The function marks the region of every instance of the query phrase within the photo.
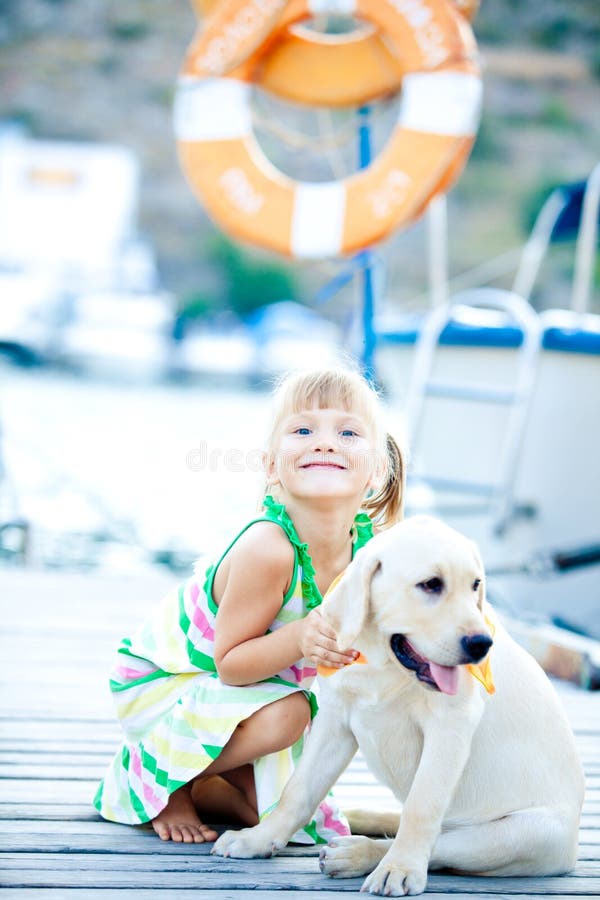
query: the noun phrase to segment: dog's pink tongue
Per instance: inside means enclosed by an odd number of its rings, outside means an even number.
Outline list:
[[[429,665],[432,677],[440,690],[444,693],[453,695],[456,694],[458,685],[458,666],[450,667],[437,664],[429,660]]]

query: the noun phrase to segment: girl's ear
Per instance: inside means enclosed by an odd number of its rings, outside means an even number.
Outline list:
[[[273,454],[265,451],[262,455],[262,464],[266,478],[267,486],[275,485],[279,483],[279,479],[276,470],[275,458]]]
[[[377,455],[374,466],[367,484],[367,488],[372,491],[375,492],[379,491],[384,485],[386,477],[386,461],[380,453],[377,453]]]

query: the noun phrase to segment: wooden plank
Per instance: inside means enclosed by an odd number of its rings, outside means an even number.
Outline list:
[[[98,780],[52,779],[35,781],[35,788],[34,782],[20,779],[4,779],[1,783],[0,793],[4,802],[16,803],[30,802],[34,796],[39,803],[55,803],[59,801],[67,801],[73,803],[91,803],[98,787]],[[336,798],[343,807],[362,806],[371,807],[378,805],[387,809],[397,809],[397,803],[392,795],[386,796],[384,788],[379,788],[375,785],[354,786],[350,785],[340,785],[335,791]]]
[[[25,764],[14,763],[10,765],[0,765],[0,779],[8,780],[13,779],[33,781],[49,780],[92,781],[99,782],[106,772],[107,762],[102,762],[94,765],[84,761],[78,765],[66,765],[61,763]]]
[[[580,844],[578,855],[579,862],[600,861],[600,848],[597,844],[595,845]]]
[[[82,759],[76,759],[72,761],[31,762],[23,763],[17,761],[6,764],[0,763],[0,779],[37,780],[51,781],[55,780],[90,781],[99,782],[104,775],[111,757],[108,756],[95,763]],[[384,786],[376,783],[373,776],[368,772],[357,772],[349,769],[345,775],[342,787],[344,792],[361,796],[366,792],[372,792],[374,796],[373,802],[384,794],[392,795]]]
[[[46,872],[102,871],[119,872],[153,872],[168,873],[183,872],[210,873],[223,876],[235,875],[239,878],[245,874],[254,879],[262,874],[271,877],[314,875],[318,868],[318,858],[314,853],[309,856],[301,855],[278,855],[269,860],[216,858],[206,853],[194,853],[189,848],[186,854],[163,854],[158,858],[144,854],[124,854],[22,853],[16,854],[0,853],[1,869],[6,872],[34,867]],[[600,874],[600,863],[580,863],[572,873],[562,877],[571,879],[584,878],[598,878]],[[478,880],[470,876],[457,876],[435,873],[432,877],[445,879],[459,877],[461,883]],[[503,883],[508,879],[485,879],[485,884],[498,881]],[[511,880],[528,883],[530,878]]]
[[[108,836],[112,834],[118,835],[121,840],[124,834],[129,832],[132,836],[140,833],[153,836],[151,825],[130,826],[104,820],[90,805],[92,811],[93,819],[84,825],[77,823],[71,828],[66,824],[60,822],[41,820],[37,818],[31,819],[23,818],[17,822],[4,821],[0,825],[0,836],[11,834],[17,834],[21,835],[26,831],[34,829],[38,839],[45,834],[49,835],[58,834],[62,836],[73,835],[77,836],[88,835],[101,835]],[[597,843],[597,837],[600,831],[596,824],[588,825],[584,822],[579,832],[581,841],[585,843]],[[166,846],[170,846],[167,842]]]
[[[28,747],[22,750],[5,750],[0,748],[0,768],[6,767],[7,771],[11,771],[11,766],[18,766],[25,767],[29,766],[54,765],[82,767],[87,766],[107,766],[117,746],[108,751],[88,749],[74,749],[67,747],[60,750],[44,750]]]
[[[30,741],[65,741],[86,746],[93,746],[95,741],[104,742],[111,742],[116,746],[122,734],[121,730],[115,719],[109,720],[96,720],[88,724],[76,719],[71,721],[55,718],[41,720],[37,719],[31,714],[20,718],[4,717],[0,713],[0,734],[3,740],[21,742],[21,746]]]
[[[0,761],[11,761],[13,756],[18,757],[18,761],[23,762],[29,760],[34,761],[39,757],[48,756],[56,759],[75,758],[76,756],[91,757],[108,761],[118,746],[118,738],[115,734],[115,738],[108,737],[103,740],[96,738],[93,744],[89,743],[87,739],[80,736],[77,740],[47,739],[32,738],[27,741],[13,737],[7,738],[0,738]]]
[[[584,800],[583,811],[587,814],[595,814],[600,812],[600,800],[587,799]]]
[[[147,852],[160,855],[183,851],[186,845],[177,845],[158,841],[150,827],[129,827],[101,821],[93,812],[87,815],[68,815],[63,820],[57,816],[58,821],[51,819],[40,821],[13,821],[0,819],[0,844],[7,851],[29,852],[38,851],[60,853],[75,851],[97,853],[103,851],[118,853]],[[580,860],[600,860],[600,839],[598,829],[583,829],[580,834]],[[306,848],[290,848],[290,851],[307,852]]]
[[[217,871],[198,872],[181,869],[174,872],[124,869],[112,871],[97,869],[73,871],[72,867],[63,871],[37,866],[33,868],[4,869],[0,875],[0,884],[10,887],[83,887],[87,885],[125,888],[162,887],[187,888],[195,890],[214,889]],[[573,894],[596,897],[600,892],[600,877],[582,877],[566,876],[541,878],[472,878],[460,876],[433,874],[429,879],[431,891],[452,893],[472,890],[492,894],[540,895],[544,896]],[[330,879],[320,874],[307,874],[297,875],[274,871],[275,860],[258,860],[254,870],[237,872],[231,866],[218,871],[220,889],[255,890],[259,889],[309,891],[326,890]],[[335,889],[357,892],[364,878],[335,879]]]
[[[158,841],[152,829],[120,827],[129,831],[117,833],[108,831],[102,823],[70,820],[72,828],[51,832],[28,824],[26,830],[22,830],[22,823],[17,830],[2,831],[0,844],[5,852],[25,854],[35,852],[57,854],[73,853],[88,854],[110,853],[118,855],[147,854],[154,856],[163,856],[175,853],[187,854],[191,852],[195,855],[209,852],[211,845],[195,845],[192,851],[189,845]],[[587,844],[582,840],[579,850],[579,864],[596,865],[600,862],[600,845],[598,841]],[[312,847],[289,846],[279,855],[310,855],[318,851]],[[67,823],[51,820],[42,824],[62,825]],[[101,825],[97,830],[90,830],[87,826]],[[7,824],[0,820],[0,825]]]
[[[56,835],[40,835],[34,830],[23,836],[15,835],[4,835],[2,841],[2,847],[5,852],[22,853],[38,851],[52,853],[94,853],[109,852],[117,854],[144,853],[161,856],[172,851],[173,846],[182,847],[186,845],[174,845],[164,842],[159,842],[152,834],[146,840],[137,836],[127,835],[121,838],[101,835],[84,836],[73,833],[64,836]],[[600,859],[600,845],[596,842],[592,844],[580,843],[579,854],[579,863],[598,863]],[[79,824],[88,824],[89,820],[82,818]],[[69,821],[76,823],[76,819],[72,817]],[[289,848],[294,851],[300,848]]]
[[[1,784],[0,793],[4,802],[14,802],[31,801],[34,796],[38,803],[54,803],[58,800],[65,800],[78,803],[91,803],[98,786],[96,781],[85,782],[81,781],[74,782],[68,781],[41,781],[36,783],[33,790],[31,783],[15,780],[4,780]]]
[[[76,828],[67,833],[50,833],[33,827],[25,832],[2,833],[1,846],[5,852],[29,854],[33,852],[63,854],[69,853],[90,854],[96,855],[103,852],[109,852],[116,855],[143,854],[164,856],[174,852],[190,852],[189,845],[158,841],[152,830],[144,831],[132,829],[128,833],[114,834],[107,833],[103,830],[92,832],[85,830],[78,834]],[[598,864],[600,857],[600,843],[597,841],[589,844],[581,843],[579,855],[580,864]],[[315,848],[291,847],[289,851],[296,851],[304,854]],[[88,821],[74,823],[83,826],[96,824]],[[43,824],[64,824],[61,822],[52,820]],[[6,824],[0,820],[0,825]],[[194,853],[199,852],[194,848]]]
[[[70,804],[66,803],[58,804],[42,804],[34,803],[12,804],[0,802],[0,820],[27,820],[31,822],[43,820],[60,820],[64,822],[97,821],[98,814],[91,804]]]
[[[135,890],[135,900],[191,900],[233,900],[270,900],[274,900],[272,891],[253,890],[251,895],[245,890],[237,890],[215,884],[208,890],[195,890],[191,896],[189,890],[173,888],[165,889],[158,888],[149,890],[139,889]],[[22,888],[11,889],[2,890],[2,900],[82,900],[82,891],[77,888]],[[276,900],[347,900],[348,892],[335,889],[335,881],[327,889],[308,892],[297,890],[279,890],[276,895]],[[120,889],[85,887],[85,900],[130,900],[132,893],[128,888]],[[454,900],[489,900],[489,894],[485,892],[457,892],[437,891],[435,885],[428,885],[427,893],[443,897],[450,897]],[[557,894],[552,895],[554,900],[588,900],[589,895],[577,894]],[[502,893],[503,900],[522,900],[523,894]]]
[[[29,746],[21,752],[13,748],[7,751],[0,750],[0,779],[59,780],[71,777],[90,781],[102,779],[118,745],[116,741],[97,748],[86,749],[84,742],[79,749],[66,746],[62,749],[37,749]],[[358,764],[351,764],[338,782],[345,790],[350,786],[356,786],[357,790],[363,787],[371,786],[379,792],[390,792],[382,785],[378,784],[367,768]],[[600,791],[600,769],[584,766],[587,792],[589,797],[598,796]]]
[[[70,724],[79,728],[80,732],[89,727],[104,727],[115,726],[114,710],[107,705],[104,714],[95,701],[87,703],[83,697],[79,696],[77,704],[72,706],[63,700],[54,705],[49,700],[47,704],[39,703],[39,698],[37,695],[34,702],[30,702],[24,706],[13,704],[9,705],[4,699],[0,719],[0,730],[5,734],[9,733],[8,728],[20,720],[38,722],[55,729],[60,723]],[[94,717],[90,716],[90,709],[94,709]]]
[[[119,745],[118,735],[114,740],[107,739],[100,743],[97,741],[89,747],[86,738],[80,736],[76,741],[60,741],[20,742],[13,740],[0,741],[0,772],[4,773],[4,766],[9,776],[15,775],[12,766],[28,767],[37,767],[43,764],[60,767],[82,767],[89,764],[94,770],[90,778],[98,777],[96,767],[107,766]],[[357,756],[351,763],[344,774],[344,780],[350,775],[353,782],[357,784],[376,783],[364,760]],[[600,788],[600,761],[584,764],[587,788]],[[35,777],[35,768],[25,773],[25,777]]]

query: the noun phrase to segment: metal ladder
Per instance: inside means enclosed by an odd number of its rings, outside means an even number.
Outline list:
[[[414,463],[409,480],[425,485],[435,492],[457,494],[478,499],[477,511],[489,514],[494,534],[502,535],[516,514],[526,512],[515,505],[514,495],[517,467],[522,446],[535,379],[542,334],[539,318],[527,301],[513,292],[495,288],[478,288],[458,293],[448,302],[432,310],[427,314],[417,341],[411,379],[407,393],[406,412],[409,446]],[[509,407],[508,424],[498,451],[498,462],[494,469],[498,476],[493,481],[481,482],[450,477],[435,477],[419,469],[419,441],[427,400],[433,397]],[[521,344],[515,348],[515,377],[513,384],[481,383],[433,378],[435,358],[443,332],[465,308],[500,310],[509,324],[518,326],[523,336]],[[443,504],[436,503],[436,510],[443,511]]]

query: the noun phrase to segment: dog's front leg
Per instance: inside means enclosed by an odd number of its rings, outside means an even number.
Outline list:
[[[381,861],[365,881],[361,890],[388,896],[423,893],[426,885],[428,865],[433,845],[441,829],[443,819],[468,758],[471,741],[477,722],[471,716],[458,722],[456,717],[442,722],[437,719],[425,733],[423,751],[412,785],[403,807],[399,829],[391,846]]]
[[[220,856],[244,858],[257,857],[269,857],[285,846],[298,829],[307,824],[315,810],[352,758],[358,746],[351,730],[336,717],[321,709],[313,722],[306,746],[296,769],[286,785],[278,806],[256,826],[238,831],[227,831],[216,841],[212,853]]]

